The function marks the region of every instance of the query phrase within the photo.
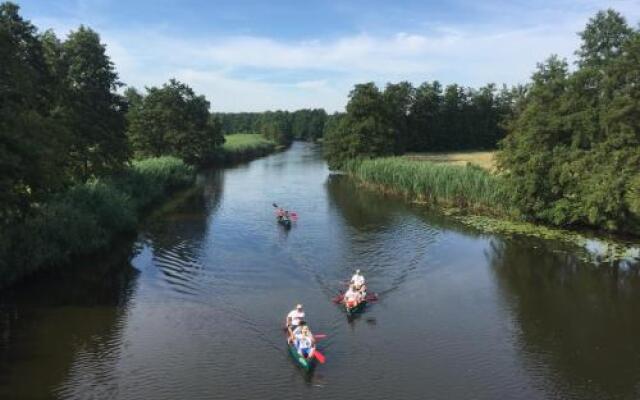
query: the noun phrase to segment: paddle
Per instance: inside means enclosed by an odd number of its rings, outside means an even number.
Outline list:
[[[315,339],[323,339],[327,337],[327,335],[325,334],[315,334],[313,335]]]
[[[326,360],[324,355],[316,348],[313,353],[313,356],[322,364],[324,364]]]

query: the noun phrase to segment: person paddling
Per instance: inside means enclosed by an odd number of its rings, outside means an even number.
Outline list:
[[[351,284],[356,287],[354,288],[359,291],[363,298],[366,296],[366,288],[365,279],[360,270],[358,268],[355,273],[352,277],[351,280]]]
[[[294,343],[296,348],[300,355],[306,358],[310,358],[313,354],[315,350],[315,340],[312,335],[310,330],[306,324],[304,324],[294,330]]]
[[[305,313],[302,304],[297,304],[295,308],[289,312],[286,318],[285,324],[287,328],[289,335],[290,340],[293,340],[294,336],[293,331],[305,321]]]
[[[360,302],[362,298],[360,291],[358,290],[357,289],[355,285],[351,285],[347,291],[344,295],[343,301],[347,307],[352,308],[356,307]]]

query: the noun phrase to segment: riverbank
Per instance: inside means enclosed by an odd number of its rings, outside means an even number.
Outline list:
[[[267,139],[262,134],[243,134],[240,133],[236,134],[225,135],[225,141],[221,151],[221,158],[220,162],[223,164],[232,164],[238,162],[247,161],[273,153],[279,148],[275,142]]]
[[[346,163],[344,171],[356,179],[362,185],[370,189],[404,197],[408,201],[436,208],[466,225],[484,232],[535,237],[566,242],[586,248],[598,259],[621,260],[636,257],[638,247],[630,240],[606,233],[598,234],[591,231],[585,232],[540,224],[526,221],[510,203],[506,184],[500,177],[477,165],[469,164],[463,166],[441,162],[435,162],[424,159],[419,160],[402,157],[389,157],[367,160],[353,160]]]
[[[40,205],[22,221],[4,229],[0,246],[0,288],[10,285],[40,270],[65,265],[76,257],[84,256],[107,249],[119,235],[134,232],[141,217],[148,208],[162,200],[172,193],[193,184],[195,180],[195,169],[175,157],[158,157],[133,162],[131,166],[118,174],[109,178],[92,180],[86,183],[74,185],[66,191],[53,196],[49,201]]]
[[[175,157],[166,156],[134,161],[131,166],[115,176],[76,185],[50,199],[36,208],[33,213],[20,222],[5,228],[0,227],[0,289],[13,284],[41,270],[65,266],[74,259],[107,250],[119,236],[135,232],[139,222],[149,208],[168,198],[172,194],[195,184],[196,169]],[[219,165],[226,165],[261,157],[278,150],[276,144],[257,134],[239,134],[228,136],[222,149]]]

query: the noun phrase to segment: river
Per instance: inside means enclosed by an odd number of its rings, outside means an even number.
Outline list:
[[[316,145],[295,142],[290,150],[229,169],[201,174],[198,188],[178,195],[144,221],[136,238],[121,244],[112,252],[64,270],[48,273],[2,294],[0,306],[0,399],[338,399],[631,399],[640,397],[640,281],[637,265],[586,263],[568,247],[549,241],[482,234],[420,207],[360,188],[344,176],[330,174]],[[295,304],[303,302],[312,331],[328,335],[319,344],[328,362],[305,374],[289,357],[281,328],[284,316]],[[370,290],[380,298],[352,320],[331,300],[357,267],[364,271]],[[298,212],[300,218],[289,231],[278,225],[274,218],[274,201]]]

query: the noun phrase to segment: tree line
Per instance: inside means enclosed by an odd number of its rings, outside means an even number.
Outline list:
[[[408,83],[388,84],[382,92],[374,83],[359,84],[351,91],[345,113],[326,124],[325,153],[331,168],[340,169],[351,160],[401,154],[405,151],[431,151],[477,149],[499,147],[498,158],[499,176],[506,189],[509,204],[515,208],[521,218],[563,226],[588,226],[612,231],[640,233],[640,30],[631,28],[622,15],[611,9],[596,13],[581,33],[581,46],[576,52],[577,60],[573,72],[566,60],[554,55],[538,65],[529,84],[498,90],[492,84],[473,91],[453,84],[443,89],[438,82],[424,83],[415,89]]]
[[[345,115],[336,115],[335,121],[326,127],[325,152],[331,167],[339,168],[344,161],[354,158],[402,154],[406,152],[495,149],[506,132],[504,123],[514,114],[519,99],[524,95],[526,88],[521,86],[509,88],[505,86],[498,90],[495,84],[489,84],[476,90],[455,84],[445,86],[434,80],[415,87],[410,82],[388,83],[382,91],[372,82],[356,85],[350,93]]]
[[[246,133],[260,133],[271,139],[281,143],[289,143],[293,140],[298,140],[315,141],[323,136],[324,128],[327,117],[327,112],[323,109],[302,109],[291,112],[287,111],[280,111],[229,113],[216,113],[214,116],[220,123],[223,134]]]

